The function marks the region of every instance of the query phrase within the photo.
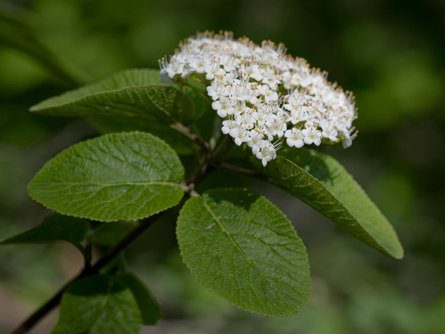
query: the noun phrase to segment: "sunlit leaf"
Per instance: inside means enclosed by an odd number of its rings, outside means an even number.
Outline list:
[[[309,296],[310,280],[309,266],[305,246],[283,213],[264,197],[250,191],[241,189],[219,189],[206,192],[202,196],[189,199],[181,210],[177,225],[177,236],[183,260],[200,283],[212,291],[244,309],[267,315],[285,315],[295,313]]]
[[[342,228],[367,244],[389,256],[398,259],[403,258],[403,249],[392,226],[349,173],[332,157],[306,149],[295,149],[285,148],[278,151],[277,158],[267,164],[266,168],[262,167],[258,159],[252,159],[259,171],[267,175],[269,181],[288,191],[330,219]]]
[[[175,205],[179,202],[183,194],[182,188],[179,184],[184,176],[184,170],[175,152],[163,141],[149,134],[140,132],[130,132],[106,135],[76,144],[61,153],[45,164],[32,180],[28,187],[28,192],[32,198],[51,209],[64,214],[101,221],[137,220],[151,215]]]
[[[168,124],[177,122],[187,124],[195,118],[195,106],[191,98],[185,94],[176,86],[160,82],[159,71],[147,69],[133,69],[117,73],[102,81],[67,92],[59,96],[50,98],[32,107],[31,111],[49,115],[70,116],[122,116],[143,118],[146,122],[158,121]]]

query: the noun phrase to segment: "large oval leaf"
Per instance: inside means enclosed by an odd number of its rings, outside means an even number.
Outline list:
[[[137,220],[151,215],[177,204],[183,196],[183,190],[179,184],[184,176],[184,171],[177,155],[165,142],[149,134],[140,132],[130,132],[128,133],[110,134],[76,144],[64,151],[48,162],[37,174],[28,186],[28,191],[31,197],[51,209],[64,214],[101,221],[130,220]]]
[[[150,121],[156,120],[166,123],[180,122],[186,124],[195,118],[195,106],[192,100],[177,87],[160,81],[159,71],[146,69],[134,69],[120,72],[100,82],[80,88],[46,100],[32,107],[31,111],[47,114],[65,116],[117,116],[140,117]]]
[[[267,315],[284,315],[296,312],[309,296],[310,280],[309,266],[305,247],[290,223],[281,211],[263,197],[250,191],[241,189],[219,189],[206,192],[200,197],[195,197],[188,200],[181,211],[178,219],[177,234],[180,249],[185,263],[200,282],[206,287],[244,309]]]
[[[268,180],[291,193],[336,223],[344,230],[350,233],[370,246],[393,258],[399,259],[403,257],[403,249],[392,226],[359,185],[336,160],[329,156],[306,149],[294,149],[286,148],[279,151],[277,158],[267,164],[265,168],[252,159],[258,170],[268,176]]]
[[[79,280],[73,283],[63,295],[62,298],[59,313],[59,320],[51,334],[79,334],[83,333],[96,334],[101,334],[105,333],[114,334],[139,334],[142,322],[141,314],[136,300],[131,290],[115,278],[102,275],[94,275]]]
[[[90,124],[102,134],[115,132],[132,131],[139,131],[148,132],[164,140],[180,155],[188,155],[198,151],[199,147],[194,141],[180,132],[160,122],[148,122],[144,119],[139,117],[122,117],[124,116],[108,117],[96,116],[87,118]]]

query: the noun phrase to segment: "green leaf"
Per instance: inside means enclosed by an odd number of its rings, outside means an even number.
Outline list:
[[[216,114],[216,112],[212,109],[211,105],[211,101],[209,97],[204,93],[192,88],[187,86],[183,86],[182,88],[183,92],[187,95],[193,100],[195,107],[195,119],[198,119],[202,116],[207,112],[212,112]]]
[[[244,309],[266,315],[285,315],[295,313],[308,297],[310,289],[310,274],[306,250],[303,243],[283,213],[265,198],[253,192],[242,189],[219,189],[206,192],[201,196],[189,199],[181,210],[177,224],[177,237],[183,260],[200,283],[212,291]]]
[[[139,308],[142,318],[142,324],[147,325],[155,325],[162,316],[162,312],[159,305],[152,295],[150,291],[146,286],[138,277],[133,274],[129,273],[125,273],[117,276],[119,282],[124,286],[131,290],[135,298]]]
[[[359,185],[336,160],[327,155],[304,149],[294,149],[286,148],[280,150],[276,159],[270,162],[263,168],[257,159],[252,159],[258,170],[266,175],[271,183],[278,185],[303,201],[336,223],[344,230],[350,233],[365,243],[391,257],[398,259],[403,258],[403,249],[391,225]]]
[[[176,153],[163,141],[147,133],[137,132],[110,134],[76,144],[64,151],[48,162],[44,166],[32,180],[28,187],[28,192],[32,198],[51,209],[64,214],[101,221],[136,220],[149,216],[175,205],[179,202],[183,194],[183,189],[178,183],[182,181],[184,174],[184,170]]]
[[[176,86],[160,82],[159,71],[146,69],[133,69],[120,72],[100,82],[80,88],[46,100],[32,107],[31,111],[50,115],[69,116],[122,116],[143,118],[146,122],[159,121],[169,124],[177,122],[185,124],[189,123],[195,118],[195,107],[193,101]]]
[[[101,225],[96,228],[93,233],[91,237],[91,241],[96,244],[104,246],[112,246],[119,242],[122,238],[132,230],[137,224],[136,222],[127,222],[119,221],[117,222],[101,223]]]
[[[31,243],[45,243],[57,241],[66,241],[72,244],[80,250],[83,248],[80,244],[85,238],[88,230],[88,223],[83,219],[55,214],[53,214],[44,218],[41,224],[28,230],[0,242],[0,245]]]
[[[79,280],[73,283],[63,295],[62,298],[59,313],[59,320],[51,334],[133,334],[138,334],[140,330],[142,321],[138,305],[131,290],[120,283],[114,278],[103,275],[94,275]]]
[[[138,130],[141,131],[148,132],[164,140],[180,155],[187,155],[191,154],[195,151],[199,150],[199,146],[189,138],[178,131],[168,126],[158,122],[149,122],[145,119],[136,117],[128,118],[130,117],[108,117],[94,116],[88,118],[89,123],[101,133],[107,133]]]

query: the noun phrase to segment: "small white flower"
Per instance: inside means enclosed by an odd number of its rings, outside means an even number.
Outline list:
[[[219,115],[222,119],[228,115],[232,115],[234,111],[233,107],[235,103],[234,101],[229,99],[225,97],[222,97],[218,100],[213,102],[212,104],[212,108],[217,111],[218,117]]]
[[[286,123],[282,122],[281,119],[275,118],[275,119],[268,129],[272,136],[277,136],[280,138],[281,138],[286,130]]]
[[[354,129],[349,130],[351,131],[345,132],[340,132],[340,135],[344,138],[342,142],[344,148],[347,148],[351,146],[352,144],[352,140],[357,136],[357,132],[355,132],[351,134],[352,131],[354,131]]]
[[[252,115],[252,118],[254,118],[253,114],[254,112],[253,110],[249,110],[245,109],[250,107],[247,107],[245,101],[241,100],[236,102],[233,108],[234,109],[234,113],[235,115],[244,113],[245,112]]]
[[[190,69],[192,72],[203,73],[205,72],[205,68],[208,66],[206,65],[210,62],[207,60],[208,59],[196,57],[198,58],[192,59],[190,60],[189,65],[188,63]]]
[[[235,120],[238,125],[245,130],[248,130],[253,128],[254,124],[254,120],[249,114],[245,113],[241,114],[239,114],[235,115]]]
[[[229,132],[229,133],[232,137],[233,138],[236,145],[240,146],[243,142],[247,142],[250,140],[248,131],[245,130],[240,127],[238,127]]]
[[[333,125],[331,125],[327,127],[322,131],[322,136],[329,139],[330,140],[336,142],[337,140],[337,131]]]
[[[253,133],[250,138],[250,140],[248,143],[248,145],[252,148],[252,152],[255,156],[260,150],[260,145],[263,139],[263,135],[262,135],[259,133]]]
[[[272,90],[276,90],[277,88],[277,86],[280,82],[280,80],[278,79],[273,71],[268,71],[268,73],[263,77],[262,82],[268,85]]]
[[[259,67],[259,65],[255,64],[253,66],[252,64],[250,77],[259,82],[264,78],[264,70]]]
[[[235,129],[239,127],[238,126],[235,121],[230,120],[226,120],[222,122],[223,127],[222,125],[221,131],[225,134],[227,134],[229,133]]]
[[[313,128],[308,128],[310,129],[305,129],[301,131],[304,137],[303,141],[305,142],[303,143],[310,145],[310,144],[314,144],[318,146],[321,144],[321,132]]]
[[[277,92],[271,89],[266,89],[264,93],[264,98],[266,102],[266,103],[270,104],[270,103],[278,101],[279,96]]]
[[[290,147],[295,147],[300,148],[304,146],[304,142],[303,139],[304,137],[300,130],[295,128],[290,129],[292,130],[288,130],[285,132],[286,142]]]
[[[262,161],[262,165],[265,167],[269,161],[273,160],[276,156],[276,152],[274,146],[268,141],[262,141],[259,146],[259,151],[256,155],[256,157]]]
[[[222,96],[221,91],[219,89],[220,87],[212,85],[207,87],[207,94],[214,100],[216,100]]]
[[[223,76],[225,73],[224,69],[221,68],[219,64],[209,63],[209,65],[205,68],[206,78],[208,80],[212,80],[216,77],[219,76]]]

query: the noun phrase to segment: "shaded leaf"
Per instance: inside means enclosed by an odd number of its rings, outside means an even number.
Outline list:
[[[175,152],[163,141],[147,133],[137,132],[110,134],[76,144],[61,153],[45,164],[32,180],[28,187],[28,192],[32,198],[51,209],[64,214],[101,221],[137,220],[154,214],[177,204],[182,197],[183,193],[182,187],[178,184],[184,178],[184,170]]]
[[[96,244],[104,246],[112,246],[116,244],[137,225],[137,222],[128,222],[118,221],[116,222],[101,223],[101,225],[96,228],[91,236],[91,241]]]
[[[156,300],[155,300],[147,286],[136,276],[130,273],[126,273],[121,275],[117,276],[119,282],[124,286],[131,290],[135,298],[139,308],[142,318],[142,323],[145,325],[155,325],[162,316],[162,312],[160,307]]]
[[[195,115],[195,107],[193,101],[176,86],[160,82],[159,71],[147,69],[133,69],[117,73],[100,82],[82,87],[48,99],[32,107],[31,111],[50,115],[69,116],[122,116],[143,118],[147,121],[160,121],[168,124],[177,122],[186,124],[191,122]]]
[[[211,101],[209,97],[203,93],[192,88],[187,86],[183,86],[182,88],[183,92],[187,95],[193,100],[195,107],[195,119],[199,119],[202,116],[207,112],[212,112],[216,114],[216,112],[212,109],[211,105]]]
[[[138,305],[131,290],[120,283],[114,278],[103,275],[94,275],[79,280],[73,283],[63,295],[60,306],[58,322],[52,332],[54,334],[82,334],[86,333],[93,334],[138,334],[140,330],[142,321]]]
[[[370,246],[393,258],[399,259],[403,257],[403,249],[391,225],[359,185],[336,160],[329,156],[306,149],[294,149],[286,148],[279,151],[276,159],[270,162],[264,169],[257,159],[252,159],[258,170],[266,175],[271,183],[275,184],[291,193],[330,219],[342,228]]]
[[[144,118],[132,117],[123,117],[119,116],[115,117],[108,117],[94,116],[88,118],[89,123],[101,133],[107,133],[138,130],[141,131],[148,132],[164,140],[180,155],[188,155],[199,149],[196,143],[189,138],[178,131],[171,128],[167,125],[157,122],[148,121]]]
[[[28,230],[4,240],[0,244],[4,245],[9,244],[36,243],[45,243],[57,241],[66,241],[73,244],[76,247],[81,250],[83,248],[80,244],[85,238],[89,227],[87,222],[83,219],[56,214],[52,214],[44,219],[42,223]]]
[[[195,197],[188,200],[181,211],[177,222],[177,236],[183,260],[200,283],[212,291],[244,309],[267,315],[285,315],[295,313],[309,296],[310,280],[309,266],[305,246],[283,213],[265,198],[251,191],[240,189],[218,189],[206,192],[200,197]]]

